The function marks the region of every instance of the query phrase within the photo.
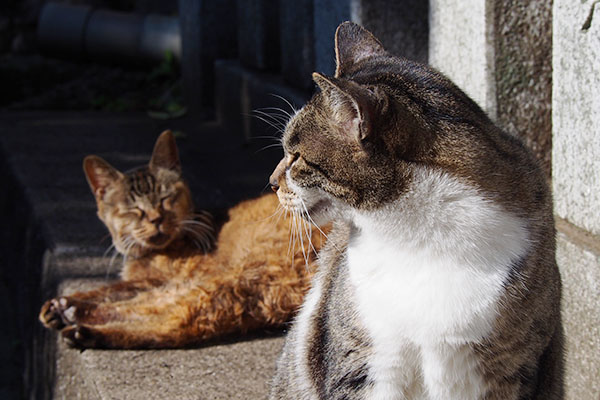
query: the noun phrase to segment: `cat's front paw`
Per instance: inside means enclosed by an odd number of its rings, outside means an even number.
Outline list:
[[[46,301],[42,307],[39,315],[39,319],[46,328],[60,330],[75,323],[75,306],[70,305],[68,299],[64,297],[56,298]]]
[[[69,346],[82,349],[89,348],[97,347],[97,341],[93,332],[93,330],[87,327],[79,325],[71,325],[62,330],[61,334]]]

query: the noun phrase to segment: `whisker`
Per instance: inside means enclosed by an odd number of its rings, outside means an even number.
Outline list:
[[[274,122],[278,123],[282,125],[282,127],[286,127],[285,126],[292,116],[288,113],[280,109],[275,108],[269,108],[275,110],[280,112],[279,113],[269,112],[269,113],[259,110],[254,110],[254,112],[259,114],[265,117],[265,118],[269,118]]]
[[[292,115],[284,110],[280,109],[281,108],[269,107],[265,107],[267,108],[257,109],[253,110],[254,113],[257,113],[269,118],[273,119],[274,121],[281,122],[286,122],[290,119]],[[266,112],[262,110],[270,110],[279,111],[279,113],[270,112]]]
[[[206,252],[211,248],[214,242],[214,238],[210,236],[205,232],[199,232],[189,227],[183,226],[182,230],[190,234],[189,238],[193,241],[197,243],[198,240],[201,244],[201,248]]]
[[[282,148],[282,144],[278,143],[273,144],[269,145],[263,147],[255,152],[254,154],[257,154],[270,148]]]
[[[297,113],[297,109],[291,104],[291,102],[282,96],[277,94],[271,93],[271,95],[280,99],[284,101],[290,108],[294,114]]]
[[[278,120],[274,120],[272,121],[265,118],[260,115],[250,115],[262,121],[268,125],[273,128],[279,133],[283,133],[284,126],[282,123],[283,121]],[[277,124],[281,124],[281,126],[279,125]]]
[[[328,239],[328,237],[323,231],[319,225],[317,224],[316,223],[310,215],[306,206],[305,202],[302,200],[301,199],[301,203],[304,209],[305,214],[310,222],[312,223],[325,238],[326,239]]]
[[[300,213],[297,213],[298,217],[296,230],[297,228],[300,239],[300,244],[304,260],[305,260],[306,265],[308,265],[308,258],[306,250],[304,245],[304,241],[303,239],[304,237],[302,227],[305,222]]]

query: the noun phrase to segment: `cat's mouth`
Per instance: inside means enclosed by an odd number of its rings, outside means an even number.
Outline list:
[[[159,232],[158,233],[154,235],[147,239],[148,243],[154,246],[160,246],[164,245],[168,242],[171,237],[172,236]]]

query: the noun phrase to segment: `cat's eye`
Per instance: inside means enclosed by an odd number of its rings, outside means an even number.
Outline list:
[[[160,199],[160,206],[162,209],[166,209],[170,208],[172,202],[171,201],[171,196],[167,196]]]
[[[288,156],[288,161],[287,166],[288,168],[292,166],[300,157],[300,154],[296,152]]]
[[[144,218],[145,216],[145,211],[140,208],[136,207],[132,209],[131,210],[130,212],[140,219]]]

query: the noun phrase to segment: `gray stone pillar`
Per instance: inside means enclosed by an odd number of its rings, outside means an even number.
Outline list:
[[[238,32],[239,56],[242,66],[264,70],[267,69],[273,70],[278,68],[279,64],[280,45],[279,34],[279,2],[266,0],[245,0],[238,2]]]
[[[600,4],[595,1],[554,0],[553,13],[553,85],[552,104],[553,134],[552,175],[558,233],[558,258],[563,278],[563,313],[567,342],[567,399],[596,399],[600,391],[600,292],[600,77]]]
[[[552,131],[552,61],[552,0],[532,0],[528,1],[494,1],[494,76],[496,87],[496,116],[498,123],[511,133],[522,137],[541,163],[547,175],[551,175]]]
[[[430,8],[429,63],[449,77],[486,111],[494,119],[496,114],[496,91],[494,80],[493,16],[490,12],[491,0],[430,0]]]
[[[182,48],[182,72],[184,91],[187,105],[192,115],[198,112],[202,107],[211,106],[214,100],[214,61],[219,58],[233,58],[237,53],[236,6],[236,0],[179,0],[180,25]]]
[[[298,0],[294,1],[284,0],[279,0],[280,16],[281,58],[281,73],[287,83],[295,87],[308,90],[312,89],[313,85],[311,75],[315,70],[315,63],[313,11],[313,0]]]

